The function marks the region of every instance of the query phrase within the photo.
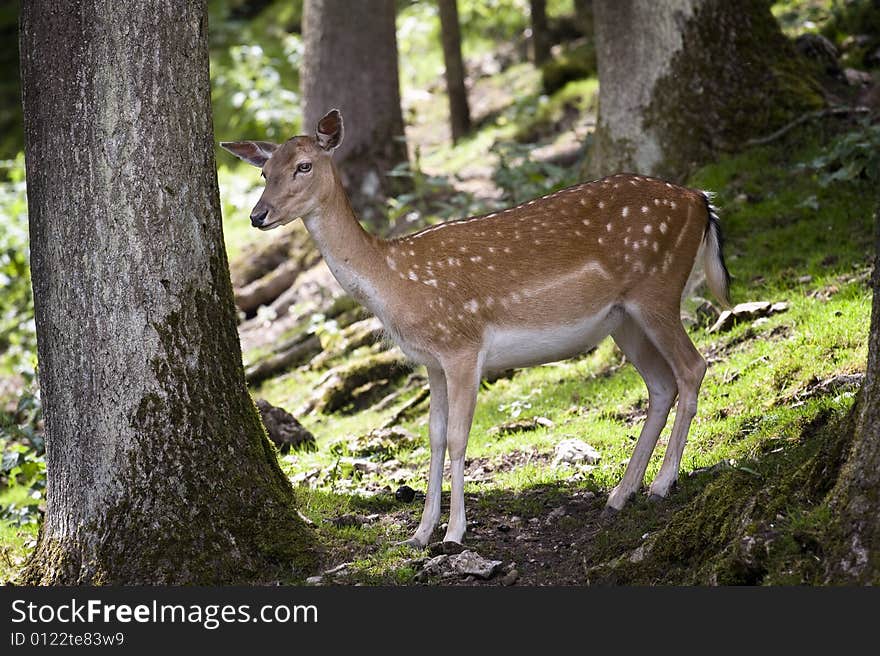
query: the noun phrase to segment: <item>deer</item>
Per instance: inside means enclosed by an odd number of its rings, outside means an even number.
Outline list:
[[[221,147],[261,170],[266,186],[249,216],[253,227],[268,231],[301,218],[333,275],[347,292],[380,319],[389,336],[412,362],[426,366],[430,395],[428,424],[430,455],[427,490],[420,523],[406,545],[426,547],[440,521],[444,459],[448,450],[451,485],[449,517],[443,542],[462,543],[467,528],[464,493],[465,456],[481,380],[494,373],[568,359],[588,351],[609,335],[643,378],[648,394],[648,414],[622,478],[609,494],[602,514],[615,514],[641,489],[649,461],[677,397],[675,418],[662,464],[646,493],[651,500],[666,498],[676,480],[707,364],[690,339],[681,321],[681,297],[693,269],[701,258],[708,287],[722,304],[729,307],[729,273],[724,261],[719,216],[708,194],[653,177],[624,173],[572,186],[500,211],[439,223],[405,236],[385,240],[365,230],[355,216],[331,155],[343,140],[343,115],[335,108],[318,121],[314,136],[297,135],[280,145],[263,141],[221,142]]]

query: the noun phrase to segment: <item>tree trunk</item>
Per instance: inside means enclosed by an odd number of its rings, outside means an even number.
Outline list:
[[[594,25],[592,4],[593,0],[574,0],[574,6],[575,20],[579,29],[586,38],[590,40],[594,39]]]
[[[536,66],[540,66],[550,58],[550,41],[546,13],[546,0],[530,0],[531,25],[532,33],[533,62]]]
[[[836,546],[826,558],[830,580],[839,583],[880,584],[880,207],[875,214],[875,256],[873,276],[873,304],[869,338],[867,370],[861,393],[851,418],[855,427],[853,443],[845,465],[830,496],[830,504],[834,520],[830,532]]]
[[[438,0],[441,29],[441,37],[444,56],[446,86],[449,99],[451,128],[453,143],[457,142],[470,132],[471,125],[465,81],[465,71],[462,57],[459,19],[457,5],[457,0]]]
[[[403,191],[402,178],[391,178],[386,174],[396,166],[408,161],[400,103],[394,0],[373,0],[369,2],[351,2],[347,0],[306,0],[303,11],[304,57],[301,84],[305,103],[304,124],[310,130],[329,109],[336,108],[342,112],[345,122],[344,140],[335,155],[343,183],[360,218],[376,230],[386,231],[385,200]]]
[[[822,105],[821,91],[805,70],[791,45],[782,34],[765,0],[749,0],[734,3],[723,0],[672,0],[668,2],[595,0],[594,7],[600,88],[598,125],[585,173],[593,178],[623,170],[681,179],[695,166],[711,160],[721,151],[734,150],[749,138],[770,132],[796,115]]]
[[[30,0],[21,7],[21,53],[32,264],[41,388],[46,422],[47,506],[38,544],[22,578],[29,584],[206,584],[274,580],[311,561],[311,540],[292,503],[292,493],[245,388],[227,261],[223,245],[210,110],[206,6],[204,0],[108,0],[80,1]]]

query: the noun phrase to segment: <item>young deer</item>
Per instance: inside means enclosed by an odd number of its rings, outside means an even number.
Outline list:
[[[646,468],[676,396],[678,400],[675,422],[661,469],[648,490],[651,497],[666,497],[676,478],[706,365],[683,328],[680,318],[680,298],[701,247],[710,290],[727,304],[729,278],[723,259],[718,218],[706,194],[652,178],[623,174],[577,185],[502,211],[439,224],[404,237],[386,241],[367,233],[356,220],[330,155],[343,139],[341,112],[333,109],[318,122],[315,137],[297,136],[280,145],[255,140],[220,144],[233,154],[261,169],[267,184],[250,217],[253,226],[266,231],[301,217],[339,284],[380,319],[390,335],[409,358],[427,367],[430,389],[429,429],[431,454],[428,487],[422,519],[409,544],[425,547],[439,521],[444,456],[447,448],[451,462],[451,505],[445,541],[460,542],[465,534],[464,477],[465,453],[481,377],[488,373],[560,360],[582,353],[610,334],[641,375],[650,394],[647,418],[621,482],[611,492],[605,509],[617,511],[641,486]]]

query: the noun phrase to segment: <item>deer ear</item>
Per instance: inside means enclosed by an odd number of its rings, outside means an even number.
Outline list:
[[[338,109],[332,109],[318,122],[316,132],[316,141],[321,148],[329,152],[335,149],[342,143],[343,135],[343,121],[341,113]]]
[[[241,142],[221,142],[220,146],[244,161],[257,167],[262,168],[279,146],[271,142],[259,141],[243,141]]]

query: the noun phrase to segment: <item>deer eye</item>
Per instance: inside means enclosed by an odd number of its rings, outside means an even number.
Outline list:
[[[297,172],[308,173],[312,168],[312,164],[309,162],[303,162],[297,165]]]

